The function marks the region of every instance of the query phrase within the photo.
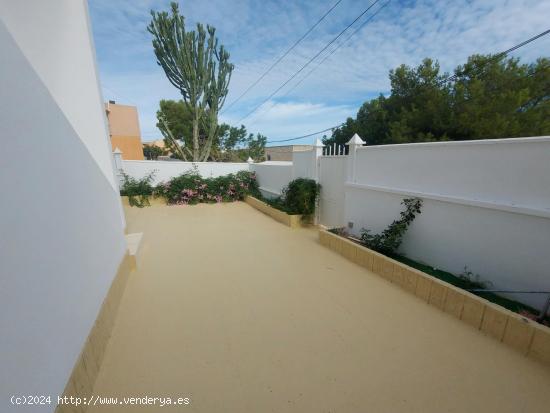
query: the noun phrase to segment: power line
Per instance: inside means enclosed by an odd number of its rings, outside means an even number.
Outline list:
[[[310,33],[334,10],[342,0],[338,0],[315,24],[311,27],[281,56],[254,82],[238,97],[226,107],[223,111],[224,113],[228,110],[237,102],[244,96],[253,88],[279,63]]]
[[[308,77],[316,70],[329,58],[340,48],[343,46],[356,34],[367,24],[375,17],[389,4],[391,0],[389,0],[381,6],[377,11],[366,20],[343,41],[340,43],[329,53],[321,60],[304,76],[292,87],[284,94],[280,97],[282,98],[286,97],[293,91]],[[266,110],[261,114],[264,115],[277,105],[274,103]],[[251,123],[255,123],[255,119],[254,121]]]
[[[493,60],[497,60],[522,47],[550,33],[550,29],[547,30],[520,43],[504,51],[499,53],[494,57],[486,62],[482,67]],[[297,140],[312,136],[331,130],[333,130],[342,126],[346,123],[345,122],[338,125],[320,131],[297,137],[268,142],[266,143],[287,142]],[[454,81],[458,79],[459,74],[454,74],[439,82],[438,81],[438,85],[450,81]],[[548,67],[544,67],[538,69],[533,72],[526,75],[521,78],[529,77]]]
[[[272,141],[268,141],[265,143],[271,143],[286,142],[293,141],[313,136],[317,135],[321,133],[326,132],[330,130],[333,130],[342,126],[345,125],[345,122],[334,126],[323,130],[293,138],[284,139],[280,140]],[[533,76],[538,73],[544,70],[550,69],[550,65],[548,66],[544,66],[537,69],[520,77],[514,80],[519,80],[527,78]]]
[[[239,120],[237,123],[239,123],[248,117],[262,106],[268,101],[283,88],[292,80],[299,74],[313,61],[337,40],[356,22],[374,6],[381,0],[376,0],[361,13],[345,28],[335,37],[328,43],[318,52],[311,58],[297,71],[288,79],[250,112]]]
[[[316,132],[301,136],[293,138],[279,140],[273,141],[268,141],[265,143],[272,143],[285,142],[297,140],[309,137],[325,132],[336,129],[337,128],[344,125],[346,123],[342,123],[340,124],[332,127]]]
[[[545,31],[538,34],[504,51],[497,54],[493,57],[488,60],[480,67],[478,67],[474,75],[478,74],[481,70],[484,67],[488,64],[494,61],[497,61],[508,55],[510,53],[538,39],[550,33],[550,29]],[[447,82],[451,81],[455,81],[462,74],[456,73],[436,83],[439,86]]]

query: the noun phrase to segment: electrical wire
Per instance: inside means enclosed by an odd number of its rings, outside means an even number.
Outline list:
[[[338,0],[315,24],[311,27],[281,56],[254,82],[238,97],[233,101],[223,110],[221,114],[225,113],[227,111],[237,102],[249,92],[253,88],[264,78],[269,74],[272,69],[279,63],[303,40],[340,4],[342,0]]]
[[[343,46],[356,34],[377,15],[389,4],[391,0],[389,0],[381,6],[377,11],[366,20],[343,41],[340,43],[329,53],[321,60],[304,76],[293,86],[286,92],[280,97],[281,99],[289,95],[293,91],[308,77],[339,49]],[[270,107],[261,113],[261,115],[264,115],[277,105],[275,101]],[[257,121],[257,117],[250,123],[253,124]]]
[[[381,0],[376,0],[362,12],[347,26],[318,52],[311,58],[297,71],[281,85],[257,106],[243,117],[237,121],[237,124],[241,122],[252,114],[272,98],[276,94],[298,75],[307,67],[320,55],[328,48],[337,40],[356,22]]]
[[[488,63],[492,61],[497,60],[522,47],[550,33],[550,29],[546,30],[547,31],[542,32],[537,35],[530,38],[496,55],[491,59],[485,62],[484,66]],[[269,143],[286,142],[293,141],[309,137],[331,130],[333,130],[342,126],[346,123],[345,122],[340,124],[323,130],[298,137],[272,141],[266,142]],[[455,74],[448,77],[439,82],[438,81],[438,85],[451,81],[456,81],[460,74]],[[538,69],[533,72],[526,75],[525,78],[533,75],[542,70],[548,67],[544,67]]]

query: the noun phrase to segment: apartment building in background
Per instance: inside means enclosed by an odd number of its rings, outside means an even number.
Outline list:
[[[312,149],[312,145],[284,145],[282,146],[273,146],[265,148],[265,157],[267,161],[293,161],[293,152],[306,151]]]
[[[135,106],[117,104],[116,102],[111,100],[105,104],[105,106],[108,122],[111,145],[113,150],[117,148],[122,151],[122,158],[126,160],[142,160],[144,159],[142,142],[137,109]]]

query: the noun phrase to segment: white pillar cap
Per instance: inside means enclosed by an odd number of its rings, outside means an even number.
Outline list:
[[[349,145],[364,145],[366,142],[362,140],[360,136],[357,133],[352,136],[352,138],[346,143]]]

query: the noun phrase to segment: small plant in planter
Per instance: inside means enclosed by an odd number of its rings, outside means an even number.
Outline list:
[[[282,194],[286,208],[293,213],[309,217],[314,215],[320,190],[320,185],[312,179],[299,178],[292,181],[283,189]]]
[[[418,198],[409,198],[403,200],[401,204],[405,206],[405,210],[400,213],[401,218],[392,222],[381,234],[372,235],[370,230],[366,229],[362,229],[361,234],[361,242],[371,249],[387,255],[395,253],[401,244],[402,242],[402,238],[409,226],[414,220],[417,214],[421,213],[422,200]]]
[[[464,282],[466,286],[465,289],[485,289],[491,287],[492,283],[489,281],[482,281],[479,274],[475,274],[471,271],[465,265],[463,272],[457,277]]]
[[[312,179],[303,178],[299,178],[290,182],[282,191],[282,195],[279,197],[271,199],[264,199],[264,201],[273,207],[283,211],[291,215],[302,215],[304,220],[307,220],[311,218],[315,212],[320,191],[320,185]]]
[[[137,208],[142,208],[146,206],[150,206],[149,197],[153,195],[154,191],[152,184],[151,184],[154,178],[155,170],[141,179],[137,179],[130,176],[123,172],[123,182],[120,191],[120,196],[128,196],[129,205],[139,207]]]

